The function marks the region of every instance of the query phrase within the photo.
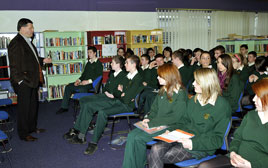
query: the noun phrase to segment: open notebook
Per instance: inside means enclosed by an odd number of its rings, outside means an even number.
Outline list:
[[[170,143],[174,142],[182,138],[191,138],[195,135],[190,133],[189,133],[179,129],[177,129],[173,131],[168,133],[165,133],[155,137],[152,138],[157,139]]]
[[[163,126],[157,127],[148,128],[144,127],[144,124],[143,126],[142,121],[140,121],[136,123],[133,125],[140,129],[148,133],[148,134],[152,134],[158,132],[167,128],[167,126]]]

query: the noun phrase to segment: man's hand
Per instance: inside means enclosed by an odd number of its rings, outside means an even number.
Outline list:
[[[114,98],[113,94],[110,94],[110,93],[106,91],[107,92],[104,92],[106,96],[110,98]]]
[[[152,61],[149,66],[150,70],[151,69],[157,66],[157,62],[156,61]]]
[[[144,119],[142,122],[142,123],[145,128],[149,128],[148,123],[150,120],[148,119]]]
[[[118,84],[120,85],[118,85],[118,90],[122,92],[123,92],[123,85]]]
[[[43,63],[49,64],[47,63],[52,63],[52,59],[50,58],[45,58],[43,59]]]

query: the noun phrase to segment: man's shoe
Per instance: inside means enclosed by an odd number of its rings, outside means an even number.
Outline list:
[[[84,138],[82,139],[78,138],[78,135],[76,135],[71,139],[68,141],[72,144],[86,144],[86,139]]]
[[[21,139],[25,141],[32,142],[38,140],[38,138],[36,138],[30,135],[27,136]]]
[[[63,138],[66,140],[70,140],[74,138],[74,136],[78,135],[79,131],[78,131],[73,128],[71,128],[68,132],[63,135]]]
[[[37,133],[37,134],[46,132],[46,130],[45,129],[41,129],[35,128],[37,129],[33,132]]]
[[[90,144],[89,142],[88,147],[84,152],[85,155],[90,155],[94,154],[97,149],[98,149],[97,144],[91,143]]]
[[[62,108],[60,108],[56,113],[56,114],[60,114],[68,111],[68,109]]]

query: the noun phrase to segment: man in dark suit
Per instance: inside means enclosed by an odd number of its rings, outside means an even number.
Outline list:
[[[27,141],[34,141],[38,139],[30,135],[32,132],[38,133],[45,132],[45,129],[37,129],[38,103],[38,87],[43,84],[44,80],[41,68],[44,63],[51,63],[51,58],[43,58],[39,57],[36,47],[32,44],[31,38],[34,34],[34,30],[33,23],[30,19],[23,18],[18,21],[17,27],[18,33],[10,43],[8,47],[8,54],[10,65],[10,70],[11,74],[10,79],[11,79],[11,83],[18,97],[17,116],[17,124],[18,134],[21,139]]]

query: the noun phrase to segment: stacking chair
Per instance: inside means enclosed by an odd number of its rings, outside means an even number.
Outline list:
[[[14,129],[11,124],[14,124],[10,121],[9,121],[10,119],[9,114],[5,111],[0,111],[0,123],[1,129],[5,132],[12,132]]]
[[[139,99],[138,101],[140,94],[136,95],[134,102],[135,100],[135,107],[134,111],[130,112],[126,112],[122,113],[109,116],[109,118],[112,118],[113,119],[111,132],[110,137],[110,144],[111,146],[111,142],[113,138],[115,123],[116,119],[119,118],[125,117],[127,118],[128,126],[129,127],[128,131],[129,133],[132,129],[132,125],[129,118],[132,117],[139,117],[139,114],[135,113],[135,109],[136,110],[138,109],[138,105]]]
[[[74,118],[76,118],[78,112],[79,102],[80,98],[87,96],[92,96],[90,95],[98,94],[100,91],[101,86],[102,82],[102,76],[100,76],[94,80],[92,84],[93,88],[93,90],[92,88],[89,92],[85,93],[77,93],[73,94],[72,98],[74,101]]]
[[[12,149],[9,138],[8,137],[4,132],[0,130],[0,145],[2,146],[2,150],[1,148],[0,151],[2,154],[6,154],[9,161],[11,167],[12,167],[12,163],[10,157],[8,153],[11,151],[12,151]],[[8,145],[10,147],[7,147],[7,143]],[[1,162],[0,164],[1,166]]]

